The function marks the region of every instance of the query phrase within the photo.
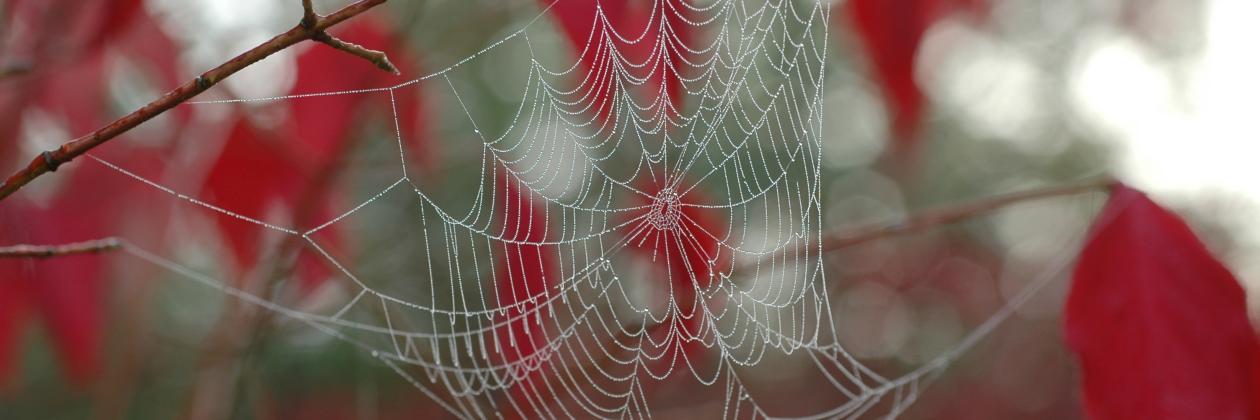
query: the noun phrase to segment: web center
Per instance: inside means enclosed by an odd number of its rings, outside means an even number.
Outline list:
[[[679,229],[681,221],[680,202],[680,196],[672,189],[665,189],[658,193],[654,198],[648,216],[648,220],[655,229],[660,230],[667,230],[671,231]]]

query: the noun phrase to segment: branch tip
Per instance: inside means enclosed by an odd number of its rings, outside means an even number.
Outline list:
[[[0,247],[0,258],[45,258],[85,254],[93,254],[116,250],[123,247],[123,241],[115,236],[101,239],[58,245],[40,245],[22,244]]]
[[[344,52],[360,57],[372,63],[381,69],[396,75],[401,74],[385,53],[381,51],[368,49],[360,45],[344,41],[329,34],[323,31],[321,31],[312,36],[312,39]]]
[[[297,26],[262,43],[168,92],[157,99],[121,117],[91,133],[68,142],[52,153],[42,153],[34,157],[25,165],[13,173],[0,184],[0,202],[38,177],[109,141],[143,123],[196,96],[220,81],[270,55],[303,41],[312,39],[325,30],[385,2],[385,0],[358,0],[326,16],[320,16],[314,12],[312,0],[303,0],[303,21]],[[397,70],[382,52],[369,50],[350,44],[341,49],[366,59],[387,71],[398,74]],[[29,70],[29,65],[17,64],[0,65],[0,79]]]
[[[312,0],[302,0],[303,9],[304,11],[302,20],[300,22],[300,26],[307,29],[313,29],[318,20],[319,16],[315,13]]]

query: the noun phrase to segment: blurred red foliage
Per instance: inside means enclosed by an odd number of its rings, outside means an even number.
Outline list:
[[[1179,218],[1128,187],[1117,187],[1080,258],[1067,308],[1066,336],[1083,367],[1087,413],[1098,418],[1260,418],[1260,346],[1248,321],[1243,290]],[[88,132],[109,120],[109,56],[120,53],[155,70],[153,83],[164,89],[180,81],[177,47],[144,10],[142,1],[13,0],[2,5],[5,28],[25,28],[6,45],[6,57],[33,64],[31,73],[0,84],[0,167],[30,156],[19,142],[30,108],[48,112],[75,134]],[[409,158],[428,168],[438,157],[429,139],[420,84],[393,91],[393,96],[354,94],[310,97],[285,102],[292,114],[278,127],[259,127],[248,118],[251,108],[238,108],[223,148],[210,167],[199,192],[211,203],[262,220],[277,203],[291,214],[308,207],[309,215],[289,214],[294,227],[305,230],[333,216],[344,204],[335,182],[321,177],[342,167],[356,138],[356,123],[366,115],[397,115]],[[556,2],[551,11],[580,57],[584,80],[578,81],[591,115],[606,125],[617,105],[609,99],[625,86],[614,78],[616,70],[645,83],[631,94],[651,101],[664,118],[681,107],[688,44],[694,37],[681,1],[644,2],[609,0]],[[70,379],[84,385],[99,373],[107,277],[105,256],[87,255],[45,261],[2,260],[0,268],[0,383],[12,377],[25,321],[36,314],[44,322]],[[859,39],[888,104],[898,150],[910,150],[925,112],[925,98],[915,79],[915,59],[927,29],[950,12],[983,8],[976,0],[849,0],[842,15]],[[145,203],[137,194],[148,187],[86,160],[68,168],[46,199],[11,196],[0,208],[0,244],[73,242],[116,234],[122,217]],[[628,237],[631,248],[665,274],[678,314],[670,328],[652,330],[693,361],[704,348],[696,339],[704,326],[696,305],[724,267],[719,239],[726,235],[719,210],[696,206],[713,202],[698,189],[676,198],[677,225],[664,229],[649,225]],[[497,305],[522,305],[508,317],[537,308],[541,301],[522,299],[553,286],[559,271],[554,250],[544,245],[507,243],[498,262]],[[404,80],[330,48],[314,44],[299,57],[295,93],[329,91],[349,86],[388,86]],[[535,243],[547,239],[547,215],[542,200],[512,177],[502,176],[504,238]],[[337,36],[390,51],[406,75],[418,74],[403,51],[403,41],[386,22],[365,17],[348,24]],[[171,147],[138,147],[121,140],[96,153],[144,177],[161,179]],[[250,270],[260,260],[259,228],[226,214],[214,215],[241,273]],[[495,332],[508,363],[533,355],[547,339],[541,327],[531,316],[509,322]],[[333,272],[308,250],[302,256],[298,274],[308,291]],[[518,390],[510,395],[522,412],[543,403]],[[981,391],[960,396],[969,411],[993,389],[970,384]],[[183,106],[173,111],[177,126],[187,124],[192,111]],[[333,226],[321,236],[334,247],[345,241]],[[640,186],[650,196],[662,195],[662,185]],[[613,65],[613,60],[647,64],[643,67]],[[608,19],[593,26],[600,6]],[[972,298],[977,302],[994,304],[987,295]],[[643,205],[652,205],[651,198],[636,196]],[[165,216],[145,223],[162,226]],[[611,26],[626,40],[603,30]]]
[[[1096,419],[1238,419],[1257,418],[1258,365],[1256,336],[1248,320],[1245,293],[1231,273],[1216,260],[1181,219],[1132,188],[1119,186],[1096,221],[1092,237],[1080,256],[1066,308],[1066,337],[1071,348],[1076,352],[1082,365],[1084,401],[1087,414]]]
[[[693,36],[692,25],[686,24],[691,10],[679,0],[651,1],[611,0],[597,1],[564,1],[538,0],[543,7],[550,7],[549,14],[559,21],[561,28],[579,55],[581,64],[585,71],[579,87],[585,102],[596,104],[588,112],[596,115],[601,124],[606,124],[618,105],[611,98],[620,89],[642,81],[642,89],[637,91],[639,100],[651,101],[650,111],[665,117],[676,114],[683,98],[682,78],[690,73],[687,60],[692,54],[688,52]],[[599,20],[598,10],[603,10],[603,18]],[[631,64],[617,64],[618,59]],[[663,18],[667,25],[660,24]]]
[[[667,289],[669,301],[676,305],[677,316],[671,316],[671,327],[652,329],[653,341],[666,343],[666,348],[681,350],[683,354],[669,354],[664,360],[670,362],[657,368],[663,371],[672,366],[681,368],[684,354],[691,363],[700,363],[704,347],[700,340],[705,315],[699,311],[703,294],[698,292],[717,285],[717,276],[727,268],[729,259],[721,258],[721,245],[719,241],[726,236],[724,224],[718,210],[700,206],[712,204],[712,200],[697,188],[678,196],[672,189],[668,191],[660,185],[649,185],[641,189],[656,199],[636,195],[637,205],[649,206],[641,223],[631,224],[628,230],[628,247],[666,273],[663,277],[668,279]],[[667,219],[666,228],[655,226],[651,218]],[[662,200],[667,195],[675,198]]]
[[[890,112],[895,150],[902,153],[909,152],[918,136],[918,130],[925,111],[925,97],[915,77],[915,62],[925,33],[939,20],[958,10],[978,11],[984,7],[982,0],[850,0],[845,3],[845,13],[835,13],[838,28],[850,28],[859,40],[868,58],[874,78],[882,89],[886,107]]]
[[[595,109],[586,110],[606,126],[616,107],[610,98],[624,87],[642,81],[641,90],[626,92],[642,100],[652,101],[650,110],[662,119],[678,113],[684,97],[683,79],[689,77],[695,25],[687,24],[694,13],[689,5],[679,0],[651,1],[612,0],[595,2],[555,2],[540,0],[540,4],[557,20],[567,38],[573,46],[585,71],[579,88],[588,102],[596,102]],[[718,258],[718,239],[723,233],[714,210],[683,204],[672,210],[680,212],[681,222],[677,230],[657,230],[650,226],[641,231],[633,231],[636,224],[631,225],[630,246],[665,266],[671,280],[670,293],[681,317],[675,318],[676,328],[656,328],[650,331],[660,335],[672,334],[669,347],[677,346],[694,359],[703,348],[700,342],[679,339],[681,334],[695,338],[700,332],[703,315],[696,313],[697,288],[709,287],[714,275],[710,261]],[[709,204],[698,189],[679,199],[692,204]],[[663,185],[643,185],[646,194],[656,195],[663,190]],[[644,205],[653,204],[645,197],[635,196]],[[632,65],[615,64],[615,60],[625,60]]]
[[[514,176],[505,174],[498,177],[497,183],[503,188],[499,193],[503,199],[503,238],[506,242],[496,270],[496,306],[512,308],[496,318],[496,322],[507,322],[495,329],[495,349],[501,349],[503,363],[516,363],[534,356],[549,343],[550,339],[544,331],[545,324],[538,321],[552,317],[545,307],[549,307],[550,288],[557,282],[558,268],[557,251],[554,246],[532,244],[547,241],[549,227],[544,199],[520,183]],[[528,417],[545,413],[541,407],[550,405],[551,401],[534,400],[531,396],[542,395],[539,388],[550,385],[537,382],[539,369],[527,374],[519,370],[512,370],[512,374],[524,377],[509,390],[509,405],[516,407],[512,412],[524,414]],[[525,362],[522,367],[535,368],[539,363]]]
[[[363,118],[365,109],[390,116],[392,106],[396,108],[401,134],[408,148],[408,159],[425,167],[439,160],[439,150],[431,146],[426,117],[428,111],[422,96],[421,84],[417,83],[394,91],[395,99],[394,104],[383,94],[362,94],[323,96],[289,101],[293,113],[286,131],[292,133],[305,146],[292,152],[297,156],[318,163],[344,158],[345,143],[351,141],[355,123]],[[419,73],[416,57],[409,53],[405,37],[386,21],[370,15],[363,15],[335,28],[334,35],[347,41],[388,51],[403,76],[388,74],[365,60],[357,60],[340,51],[316,43],[302,53],[297,62],[298,76],[293,90],[294,94],[337,91],[348,87],[385,87],[398,84]],[[306,157],[299,153],[312,153]]]
[[[145,10],[141,0],[75,2],[18,0],[4,4],[5,27],[25,29],[5,34],[13,39],[7,46],[5,61],[32,63],[31,72],[0,83],[0,151],[5,167],[30,156],[20,143],[28,109],[39,109],[49,114],[73,135],[88,133],[115,117],[110,109],[113,57],[142,62],[141,68],[157,70],[150,81],[159,92],[183,82],[178,63],[179,49]],[[199,192],[205,200],[236,213],[262,220],[279,204],[296,229],[308,229],[332,217],[341,202],[334,180],[326,176],[342,166],[356,136],[356,121],[372,114],[391,119],[396,111],[409,158],[424,167],[436,159],[426,131],[425,108],[418,84],[394,91],[392,96],[360,94],[324,96],[286,102],[292,115],[280,127],[258,128],[246,115],[255,111],[242,105],[230,123],[223,148],[205,175],[181,174],[205,181]],[[46,261],[0,261],[0,282],[9,293],[0,294],[0,382],[10,377],[26,311],[38,308],[72,378],[81,385],[95,378],[98,369],[108,277],[102,256],[78,256]],[[119,234],[123,214],[143,206],[144,199],[135,194],[152,190],[99,164],[83,159],[63,169],[64,175],[47,200],[37,202],[20,194],[6,200],[0,212],[0,243],[66,243]],[[313,44],[300,55],[295,93],[328,91],[347,86],[390,86],[405,80],[332,48]],[[175,129],[147,142],[160,147],[138,145],[123,139],[93,153],[149,179],[163,180],[163,166],[177,146],[168,142],[190,124],[191,107],[173,108]],[[399,35],[383,20],[364,17],[344,25],[336,34],[346,40],[386,49],[407,75],[417,73]],[[226,214],[214,214],[236,261],[237,274],[250,270],[260,258],[260,228]],[[303,290],[309,290],[333,273],[323,259],[304,249],[297,268]],[[320,232],[320,242],[334,248],[344,242],[334,226]],[[145,219],[152,229],[160,231],[166,217]],[[295,209],[305,200],[311,210],[299,215]],[[144,131],[123,135],[134,138]]]
[[[70,378],[78,385],[83,385],[95,378],[100,369],[99,353],[104,335],[103,329],[104,305],[108,289],[104,257],[99,255],[82,255],[46,260],[16,259],[0,259],[0,306],[5,306],[0,311],[0,381],[7,381],[12,374],[12,360],[19,346],[25,312],[35,310],[40,316]],[[64,175],[70,177],[49,203],[36,203],[21,197],[10,197],[0,215],[0,235],[6,243],[66,243],[114,235],[145,186],[119,176],[110,176],[111,169],[99,164],[88,163]],[[118,162],[127,162],[138,173],[157,173],[163,164],[154,154],[131,151],[127,157],[118,156]],[[147,213],[158,224],[165,217],[159,209]],[[96,209],[88,214],[82,210],[89,208]]]
[[[394,101],[380,95],[353,94],[310,97],[288,101],[292,115],[277,129],[256,128],[246,117],[247,108],[239,109],[241,114],[204,182],[202,192],[208,201],[239,214],[262,220],[271,207],[280,203],[298,229],[308,229],[334,217],[341,195],[330,176],[344,167],[356,140],[355,122],[366,116],[365,110],[375,110],[377,114],[388,116],[397,110],[400,130],[412,156],[420,157],[422,163],[435,161],[426,130],[423,101],[418,84],[395,92]],[[313,45],[298,57],[298,74],[293,93],[334,91],[345,86],[388,86],[402,82],[403,78],[382,71],[364,60],[356,60],[342,52],[320,45]],[[256,265],[261,251],[258,227],[227,214],[217,214],[216,219],[235,256],[238,276]],[[336,35],[351,42],[402,50],[403,42],[384,21],[364,16],[349,23]],[[305,247],[299,255],[298,273],[304,290],[312,290],[332,273],[332,268],[313,250]],[[343,239],[335,225],[321,230],[321,246],[339,247]],[[393,53],[404,71],[415,72],[406,66],[415,60],[403,53]]]
[[[8,167],[29,156],[20,143],[29,109],[43,110],[73,133],[87,133],[108,119],[109,56],[122,53],[159,71],[152,83],[173,87],[177,77],[177,47],[145,12],[139,0],[101,1],[86,2],[18,0],[4,3],[4,27],[23,29],[7,33],[5,61],[29,63],[31,71],[0,83],[0,166]],[[27,311],[38,311],[71,379],[80,386],[93,379],[100,369],[99,351],[102,339],[103,301],[107,287],[102,256],[78,256],[50,261],[10,260],[0,262],[0,329],[0,382],[7,382],[13,374],[13,362]],[[110,169],[92,162],[68,167],[46,201],[11,196],[0,209],[0,243],[60,243],[94,239],[117,233],[120,218],[143,185],[117,176],[104,176]],[[160,150],[120,145],[97,154],[124,164],[139,174],[152,175],[161,172]],[[176,120],[186,120],[188,111],[174,112]]]

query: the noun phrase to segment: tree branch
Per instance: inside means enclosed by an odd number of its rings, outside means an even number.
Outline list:
[[[821,252],[830,252],[870,241],[914,233],[976,217],[1013,204],[1046,198],[1067,196],[1102,190],[1109,190],[1118,183],[1109,177],[1072,184],[1053,186],[998,195],[932,209],[911,215],[896,223],[870,225],[847,230],[838,230],[824,233],[822,239]],[[652,334],[669,323],[657,323],[643,327],[637,324],[625,325],[607,344],[604,348],[618,348],[625,347],[616,345],[630,337],[630,331],[638,331],[641,327],[644,334]],[[794,254],[788,250],[774,254],[763,261],[776,257],[780,258],[806,255],[805,248],[797,248]],[[606,369],[611,359],[611,354],[594,361],[591,366]]]
[[[347,42],[332,36],[324,32],[318,32],[312,39],[337,49],[359,57],[371,62],[379,68],[385,71],[395,74],[400,74],[399,70],[395,67],[384,52],[368,49],[356,44]]]
[[[247,51],[187,82],[146,105],[116,120],[92,133],[64,144],[57,149],[46,151],[32,159],[28,165],[14,173],[0,187],[0,201],[44,173],[55,171],[59,166],[172,108],[198,95],[236,72],[279,51],[306,40],[324,38],[339,41],[325,34],[325,30],[382,3],[387,0],[359,0],[330,15],[320,16],[314,13],[309,0],[303,0],[304,12],[303,21],[293,28]],[[388,62],[383,53],[368,50],[342,42],[357,48],[337,47],[342,50],[371,61],[379,67]]]
[[[312,0],[302,0],[304,12],[303,18],[301,22],[302,26],[310,27],[317,21],[319,17],[314,10]]]
[[[821,252],[825,253],[880,239],[916,233],[976,217],[1013,204],[1047,198],[1073,195],[1096,191],[1110,190],[1117,182],[1110,177],[1069,184],[1046,187],[997,195],[990,197],[934,208],[913,214],[893,223],[882,223],[823,233],[821,241]],[[798,258],[806,256],[809,244],[796,248],[789,248],[763,258],[761,263],[784,258]]]
[[[7,78],[24,75],[29,72],[32,67],[30,63],[26,62],[11,62],[0,65],[0,80],[9,79]]]
[[[115,250],[121,248],[123,241],[117,238],[111,237],[102,239],[58,245],[38,245],[22,244],[0,247],[0,258],[45,258],[84,254],[92,254]]]

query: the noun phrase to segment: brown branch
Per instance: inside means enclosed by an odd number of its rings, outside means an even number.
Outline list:
[[[318,20],[318,16],[314,10],[314,7],[311,0],[302,0],[303,10],[304,8],[304,13],[302,21],[302,25],[307,27],[311,26]]]
[[[1002,194],[970,201],[938,207],[913,214],[893,223],[882,223],[823,233],[821,241],[821,253],[829,252],[880,239],[916,233],[976,217],[1007,206],[1023,202],[1047,198],[1073,195],[1096,191],[1110,190],[1117,182],[1112,178],[1100,178],[1072,184],[1060,185]],[[789,248],[763,258],[760,262],[767,262],[777,259],[806,257],[808,244],[798,248]]]
[[[17,76],[23,75],[29,72],[32,68],[31,64],[26,62],[13,62],[0,65],[0,80],[2,80]]]
[[[14,173],[0,187],[0,201],[7,197],[42,174],[54,171],[60,166],[127,131],[198,95],[238,71],[279,51],[303,41],[323,37],[334,39],[324,34],[325,30],[382,3],[387,0],[359,0],[330,15],[318,16],[309,6],[309,0],[303,0],[305,11],[302,22],[293,28],[247,51],[187,82],[146,105],[87,135],[64,144],[57,149],[46,151],[32,159],[28,165]],[[369,60],[380,67],[389,61],[370,54],[371,52],[358,47],[360,51],[344,48],[338,48]]]
[[[59,245],[36,245],[22,244],[0,247],[0,258],[47,258],[72,255],[101,253],[118,249],[122,246],[122,241],[117,238],[111,237],[107,238]]]
[[[315,35],[312,39],[325,44],[334,48],[362,58],[372,63],[382,70],[392,73],[396,75],[400,73],[384,52],[368,49],[356,44],[347,42],[332,36],[323,31]]]
[[[1072,184],[1053,186],[1003,194],[928,210],[911,215],[896,223],[870,225],[847,230],[838,230],[823,234],[821,252],[830,252],[875,240],[915,233],[977,217],[1013,204],[1047,198],[1068,196],[1097,191],[1109,191],[1119,183],[1112,178],[1102,178]],[[629,324],[605,343],[605,348],[616,348],[615,344],[630,337],[628,332],[640,328],[638,324]],[[774,254],[760,261],[765,261],[775,257],[800,258],[807,255],[804,248]],[[612,360],[611,355],[595,361],[591,366],[606,368]],[[669,323],[658,323],[647,326],[643,331],[644,334],[649,334],[662,328]],[[558,400],[553,402],[549,406],[564,403]]]

